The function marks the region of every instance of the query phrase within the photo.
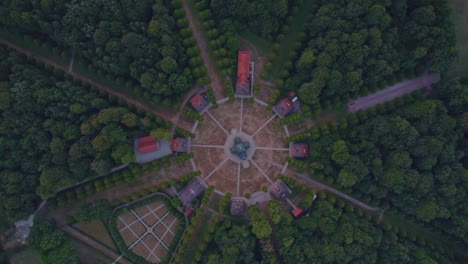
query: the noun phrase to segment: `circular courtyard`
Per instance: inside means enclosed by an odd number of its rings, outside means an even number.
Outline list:
[[[281,125],[277,116],[264,105],[258,102],[251,102],[247,99],[237,99],[232,102],[220,103],[217,108],[211,107],[204,115],[204,121],[199,123],[195,128],[190,151],[194,153],[194,169],[199,170],[202,178],[206,184],[214,186],[217,192],[224,194],[229,192],[234,196],[243,196],[261,191],[263,187],[269,188],[271,184],[277,180],[277,175],[285,168],[286,158],[290,152],[286,142],[287,134],[287,129]]]

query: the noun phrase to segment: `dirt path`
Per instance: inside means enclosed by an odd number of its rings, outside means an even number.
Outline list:
[[[371,212],[379,212],[381,220],[383,217],[383,210],[377,207],[373,207],[350,196],[336,189],[312,179],[307,175],[303,173],[299,173],[290,169],[287,169],[287,172],[297,177],[302,181],[308,186],[314,188],[319,191],[322,190],[326,190],[334,194],[343,198],[361,208],[366,211]],[[284,167],[282,165],[270,160],[267,161],[274,166],[280,167]]]
[[[215,66],[214,60],[209,51],[209,46],[207,40],[204,36],[202,26],[201,28],[200,22],[195,16],[192,10],[189,5],[188,0],[183,0],[183,7],[185,11],[187,19],[188,19],[190,28],[192,29],[194,37],[196,40],[201,52],[201,56],[207,69],[207,73],[211,80],[211,83],[209,84],[213,89],[216,100],[219,100],[225,97],[224,95],[224,83],[222,78]]]
[[[364,97],[353,100],[348,103],[348,108],[349,112],[356,112],[362,109],[373,107],[378,104],[380,104],[392,100],[396,98],[420,89],[424,87],[430,89],[432,84],[437,83],[440,79],[440,74],[430,74],[426,72],[425,74],[417,78],[412,79],[397,83],[382,90]]]
[[[116,263],[127,264],[132,264],[131,262],[124,258],[120,255],[109,249],[85,235],[72,228],[67,225],[65,225],[60,227],[60,230],[73,237],[80,240],[90,246],[99,251],[112,258],[113,259],[118,259],[120,260]]]
[[[292,172],[301,179],[306,182],[306,184],[312,187],[314,187],[318,189],[323,189],[343,198],[361,208],[367,211],[372,212],[379,212],[379,214],[382,210],[381,209],[377,207],[373,207],[350,196],[327,185],[323,184],[308,177],[307,175],[295,172]]]
[[[48,58],[38,54],[31,50],[23,48],[8,41],[0,39],[0,43],[2,43],[29,57],[34,58],[54,67],[55,68],[69,74],[75,78],[88,83],[97,88],[124,100],[133,105],[146,111],[162,117],[169,121],[174,122],[176,118],[176,113],[167,110],[159,109],[153,109],[139,100],[133,99],[123,93],[117,91],[99,83],[85,76],[75,72],[68,73],[69,69],[69,66],[63,65],[56,62]]]

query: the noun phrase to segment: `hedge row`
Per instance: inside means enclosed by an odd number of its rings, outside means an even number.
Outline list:
[[[202,260],[203,254],[207,248],[213,237],[213,235],[220,221],[220,220],[217,216],[213,217],[211,223],[201,223],[206,216],[204,210],[198,207],[195,212],[195,216],[191,220],[191,225],[187,229],[187,231],[176,253],[173,263],[187,263],[186,255],[188,247],[195,248],[196,252],[194,258],[191,262],[198,263]],[[196,232],[195,226],[198,226],[200,224],[209,226],[207,232]]]
[[[183,154],[176,156],[172,158],[173,162],[177,164],[177,163],[181,163],[190,159],[194,157],[194,153],[186,153],[184,154]]]
[[[179,127],[176,127],[176,136],[180,136],[193,138],[196,136],[192,133],[191,132]]]
[[[210,87],[208,87],[207,92],[209,100],[213,105],[216,108],[218,105],[216,99],[214,95],[214,92],[212,88]]]
[[[215,187],[210,185],[207,190],[206,190],[204,195],[201,201],[202,206],[203,204],[207,204],[212,193],[215,188]]]
[[[233,86],[232,81],[230,78],[226,78],[225,84],[227,92],[228,92],[229,99],[231,102],[234,101],[235,97],[234,90]]]
[[[279,89],[275,89],[273,92],[273,93],[269,100],[267,108],[268,110],[272,110],[273,106],[275,105],[278,100],[280,95],[280,91]]]
[[[187,108],[183,110],[183,114],[187,117],[193,120],[198,120],[196,121],[202,122],[204,119],[204,117],[198,113],[190,109]]]
[[[210,80],[207,74],[207,70],[203,62],[200,51],[193,33],[189,26],[189,23],[186,17],[186,14],[182,4],[182,0],[172,0],[171,4],[174,9],[172,13],[177,25],[180,34],[183,39],[183,43],[187,54],[189,58],[189,64],[192,70],[194,77],[197,78],[196,83],[201,86],[208,84]]]
[[[196,0],[195,7],[200,22],[205,32],[205,35],[208,40],[208,43],[211,50],[211,53],[216,62],[216,66],[220,69],[222,76],[229,76],[234,74],[237,63],[237,53],[239,46],[239,40],[237,35],[235,32],[229,31],[214,20],[214,16],[211,11],[208,0]]]
[[[220,213],[227,214],[228,212],[229,207],[232,195],[232,194],[228,192],[222,199],[219,204],[218,210]]]

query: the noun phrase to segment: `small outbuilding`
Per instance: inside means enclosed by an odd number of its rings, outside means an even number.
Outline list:
[[[235,197],[233,198],[231,198],[230,207],[231,216],[232,215],[244,215],[245,213],[246,207],[246,203],[244,199],[243,198]]]
[[[309,151],[308,144],[304,143],[291,143],[290,146],[290,157],[297,158],[304,158],[308,157]]]
[[[304,213],[304,210],[300,208],[297,208],[293,209],[291,213],[292,213],[293,217],[297,219],[298,218]]]
[[[179,137],[180,138],[174,138],[171,143],[171,148],[173,152],[177,152],[186,153],[188,152],[188,139]]]
[[[273,108],[274,112],[281,118],[283,118],[291,114],[296,113],[300,111],[301,104],[298,97],[296,96],[294,92],[290,92],[288,97],[284,98],[277,103]]]
[[[207,110],[210,105],[209,99],[208,98],[206,94],[197,93],[197,94],[193,96],[190,100],[190,102],[195,111],[196,111],[200,114],[202,114]]]
[[[284,200],[289,197],[289,196],[291,192],[284,182],[280,180],[277,180],[270,188],[270,192],[276,199],[280,200]]]
[[[178,194],[178,196],[183,206],[187,206],[191,204],[192,201],[206,189],[206,186],[202,179],[198,178],[200,177],[196,177],[188,183]]]
[[[251,54],[249,50],[240,50],[238,53],[238,60],[237,79],[235,92],[235,96],[239,98],[250,97],[252,88],[249,80],[251,72]]]
[[[159,149],[159,145],[157,141],[157,140],[150,136],[146,136],[138,139],[138,151],[142,153],[146,153],[156,151]]]

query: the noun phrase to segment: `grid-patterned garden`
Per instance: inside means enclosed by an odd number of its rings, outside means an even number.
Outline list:
[[[111,232],[120,250],[124,255],[135,263],[168,263],[171,258],[185,227],[185,220],[182,214],[172,207],[168,199],[160,194],[152,197],[120,208],[116,210],[111,218],[110,223]]]

